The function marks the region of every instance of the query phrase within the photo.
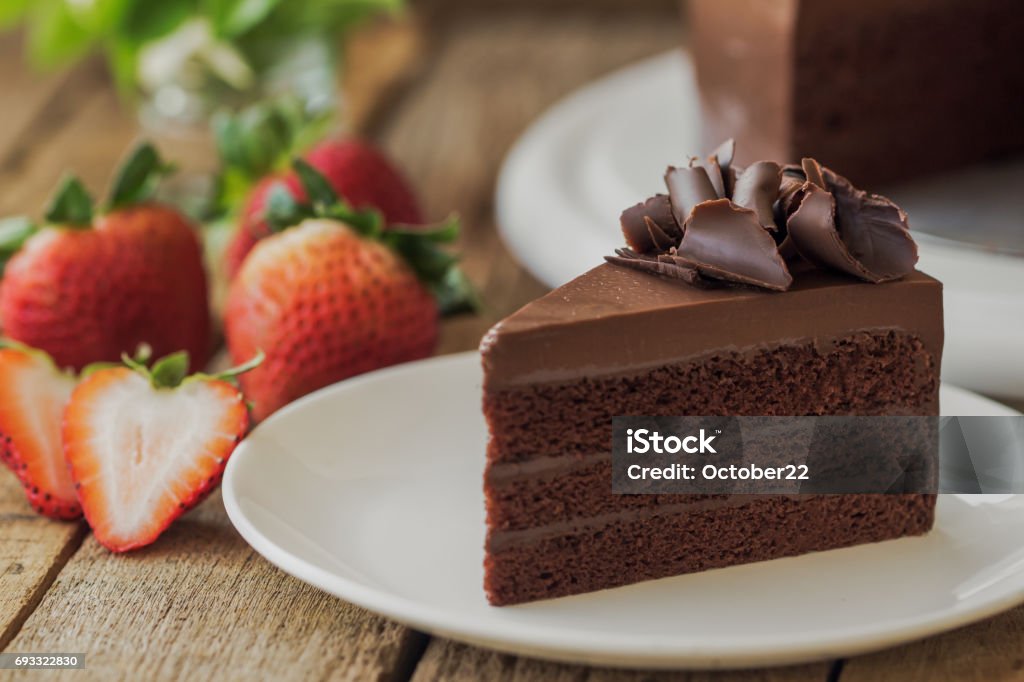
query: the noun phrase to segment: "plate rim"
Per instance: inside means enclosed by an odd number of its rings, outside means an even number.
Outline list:
[[[665,668],[711,669],[785,665],[854,655],[911,641],[976,622],[1024,602],[1024,583],[1016,590],[970,607],[949,609],[943,617],[934,614],[893,620],[880,627],[866,627],[815,638],[816,630],[807,629],[808,638],[788,635],[775,639],[761,635],[731,638],[728,642],[690,638],[689,642],[681,643],[678,638],[645,636],[642,643],[625,635],[613,641],[554,627],[542,627],[519,623],[505,623],[497,633],[493,629],[483,632],[455,614],[322,569],[278,545],[261,531],[243,511],[237,478],[251,456],[247,438],[229,460],[223,482],[223,501],[231,523],[254,550],[283,571],[330,594],[418,630],[505,652],[564,662],[627,666],[650,669]],[[323,388],[293,403],[255,428],[265,428],[287,414],[359,389],[361,385],[395,374],[479,362],[479,352],[467,351],[399,365],[372,372]],[[1019,414],[1014,409],[955,386],[943,387],[988,403],[996,413]]]

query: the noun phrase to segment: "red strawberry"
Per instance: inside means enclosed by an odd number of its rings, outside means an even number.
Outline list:
[[[211,336],[206,281],[197,234],[186,218],[174,209],[151,203],[140,203],[152,185],[152,176],[163,169],[152,147],[144,144],[129,159],[115,184],[109,212],[94,218],[90,197],[74,177],[65,182],[47,214],[48,225],[35,231],[6,265],[0,292],[0,311],[7,336],[49,353],[58,365],[79,369],[93,361],[113,361],[145,341],[158,355],[184,349],[201,363],[206,359]]]
[[[174,520],[205,498],[219,483],[227,461],[249,426],[248,409],[239,390],[223,378],[200,375],[184,378],[188,364],[187,353],[175,353],[155,363],[151,371],[141,365],[125,360],[133,366],[100,369],[81,381],[73,393],[64,414],[63,435],[64,452],[87,520],[97,540],[111,551],[121,552],[151,544]]]
[[[454,266],[455,259],[437,248],[436,243],[454,239],[458,227],[452,222],[439,227],[383,231],[375,214],[360,214],[338,204],[327,182],[306,164],[296,162],[319,214],[330,217],[301,219],[311,211],[291,204],[299,216],[284,216],[283,223],[298,225],[260,241],[246,260],[231,287],[225,312],[225,332],[232,358],[244,358],[261,348],[267,354],[263,365],[240,379],[246,395],[254,404],[254,418],[261,419],[296,398],[334,382],[372,369],[429,356],[437,339],[439,306],[444,311],[467,303],[465,283]],[[271,208],[289,206],[290,198],[282,189],[268,200]],[[283,219],[270,211],[273,223]]]
[[[382,213],[386,224],[416,224],[424,222],[417,200],[407,181],[391,162],[378,150],[366,142],[355,139],[323,141],[305,155],[305,160],[325,177],[336,193],[357,209],[376,209]],[[297,175],[292,171],[284,174],[273,175],[263,179],[253,188],[244,205],[239,226],[228,247],[225,265],[229,278],[236,274],[244,258],[256,241],[269,235],[271,231],[264,218],[268,196],[273,186],[282,183],[296,200],[302,201],[307,198]]]
[[[436,342],[438,312],[436,302],[402,258],[379,242],[364,239],[343,222],[309,219],[298,226],[262,240],[251,253],[231,287],[225,314],[225,330],[232,358],[248,357],[261,348],[268,354],[263,365],[240,379],[246,395],[254,404],[254,416],[258,421],[292,400],[347,377],[380,367],[430,356]]]
[[[61,442],[61,423],[64,407],[77,381],[72,374],[60,372],[44,352],[8,347],[0,349],[0,457],[22,481],[29,504],[40,513],[55,519],[74,519],[81,516],[81,509],[63,456]]]

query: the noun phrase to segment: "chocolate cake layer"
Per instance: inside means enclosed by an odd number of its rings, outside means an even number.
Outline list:
[[[820,270],[800,272],[790,290],[784,293],[737,287],[701,289],[611,264],[600,265],[518,311],[491,329],[481,343],[486,392],[539,383],[559,383],[605,375],[637,373],[667,364],[676,364],[714,354],[750,353],[784,344],[809,344],[826,353],[837,339],[849,336],[852,331],[892,330],[910,333],[919,338],[925,352],[938,359],[942,353],[941,283],[918,271],[901,280],[880,286]]]
[[[740,504],[726,504],[659,515],[628,511],[599,525],[582,525],[553,536],[545,536],[540,528],[534,541],[523,535],[505,546],[495,540],[485,559],[485,589],[492,605],[505,605],[581,593],[645,580],[889,539],[926,533],[933,524],[935,497],[922,495],[833,495],[795,498],[760,496]]]
[[[776,341],[776,347],[742,351],[720,351],[693,360],[632,372],[603,376],[596,374],[579,381],[552,382],[485,390],[483,410],[492,430],[487,453],[490,463],[511,462],[562,454],[585,454],[610,451],[613,417],[627,415],[669,416],[678,415],[724,416],[735,415],[797,416],[818,414],[917,415],[938,414],[938,356],[919,334],[904,331],[862,331],[831,339],[828,343]]]
[[[794,163],[804,156],[815,156],[859,184],[895,181],[1024,150],[1024,71],[1019,55],[1020,36],[1024,33],[1024,5],[1014,0],[840,0],[834,3],[811,0],[690,0],[689,5],[691,52],[696,63],[705,141],[709,149],[726,137],[737,138],[741,166],[765,158]]]

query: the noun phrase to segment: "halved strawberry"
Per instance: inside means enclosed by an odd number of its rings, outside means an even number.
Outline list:
[[[76,387],[65,410],[63,430],[64,451],[86,517],[98,542],[116,553],[150,544],[178,517],[206,497],[219,484],[226,462],[249,427],[248,408],[239,390],[225,379],[251,367],[253,363],[217,376],[198,374],[186,378],[189,355],[181,351],[154,363],[152,370],[125,357],[126,366],[96,370]]]
[[[81,516],[81,509],[62,453],[61,440],[61,424],[64,407],[76,384],[74,375],[60,371],[46,353],[26,348],[0,347],[0,457],[22,481],[29,502],[37,512],[56,519],[74,519]]]

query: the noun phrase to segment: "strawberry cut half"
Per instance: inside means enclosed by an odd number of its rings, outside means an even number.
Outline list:
[[[63,410],[76,384],[75,376],[59,371],[47,354],[38,351],[6,347],[0,349],[0,458],[20,478],[29,502],[36,511],[51,518],[69,520],[79,518],[82,513],[62,452],[61,429]]]
[[[227,461],[249,426],[248,408],[239,390],[226,380],[199,374],[183,379],[187,369],[187,354],[178,353],[156,363],[151,372],[144,367],[115,367],[97,371],[82,381],[75,390],[65,412],[63,432],[64,452],[86,517],[98,541],[112,551],[122,552],[150,544],[177,518],[204,499],[219,483]],[[185,366],[167,370],[167,361],[172,360]]]

